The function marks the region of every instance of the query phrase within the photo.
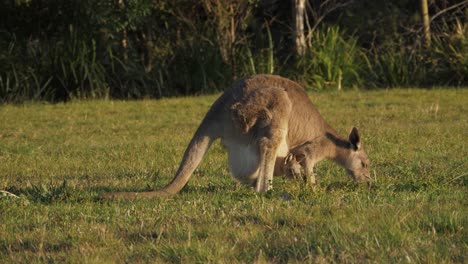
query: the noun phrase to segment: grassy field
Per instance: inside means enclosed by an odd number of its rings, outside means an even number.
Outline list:
[[[356,263],[466,263],[468,248],[468,202],[467,198],[468,168],[468,90],[410,90],[399,90],[310,94],[313,101],[329,123],[344,135],[354,126],[359,127],[372,163],[372,176],[376,180],[372,188],[353,184],[342,169],[328,161],[320,163],[316,169],[319,185],[314,193],[298,182],[275,178],[274,191],[261,195],[235,182],[228,172],[225,153],[219,143],[215,144],[180,195],[169,198],[127,201],[100,201],[97,195],[111,191],[147,190],[164,186],[173,176],[186,146],[199,123],[216,96],[138,101],[80,101],[63,104],[0,105],[0,190],[15,194],[18,198],[0,194],[0,263],[62,262],[83,263],[123,263],[154,262],[205,263],[209,262],[274,263],[296,262],[323,263],[335,262]]]

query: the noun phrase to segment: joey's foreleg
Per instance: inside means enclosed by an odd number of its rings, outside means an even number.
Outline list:
[[[316,181],[315,174],[313,168],[314,165],[312,164],[306,164],[302,167],[304,167],[305,176],[306,184],[310,186],[313,190],[314,189],[316,185]]]

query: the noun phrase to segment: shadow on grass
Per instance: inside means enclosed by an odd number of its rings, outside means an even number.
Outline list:
[[[259,216],[255,215],[244,215],[240,216],[236,216],[234,217],[234,221],[238,223],[240,225],[245,225],[252,224],[259,225],[263,225],[265,224],[263,220]]]
[[[62,252],[70,250],[73,246],[72,242],[68,241],[44,241],[28,239],[24,239],[20,241],[9,242],[6,244],[0,243],[0,252],[6,253],[6,254],[10,253],[29,252],[37,253],[42,252],[47,252],[51,253],[56,252]]]
[[[154,188],[148,185],[146,187],[138,186],[133,186],[118,188],[114,186],[98,185],[86,186],[88,185],[71,186],[65,181],[53,182],[37,184],[24,187],[11,186],[6,188],[5,190],[9,195],[0,196],[0,199],[3,198],[13,197],[23,199],[32,202],[45,204],[49,204],[57,202],[82,202],[86,201],[95,202],[103,201],[99,196],[107,193],[120,192],[144,192],[158,190],[164,187],[164,185],[160,186]],[[237,192],[232,185],[218,185],[210,184],[206,186],[193,186],[187,185],[180,191],[179,195],[196,196],[222,194],[232,194],[236,195],[243,194],[245,197],[245,192]]]
[[[434,189],[434,185],[428,182],[406,182],[404,183],[399,183],[393,184],[386,186],[386,189],[389,190],[396,192],[416,192],[425,191],[430,189]]]
[[[181,193],[191,194],[220,193],[234,192],[235,190],[231,184],[225,185],[220,185],[210,184],[206,186],[199,186],[201,185],[195,186],[186,185],[181,191]]]
[[[139,231],[141,232],[124,233],[123,235],[119,236],[126,241],[129,241],[135,243],[143,243],[149,241],[155,241],[162,235],[157,232],[153,231]]]
[[[326,187],[326,191],[329,192],[340,190],[353,191],[358,189],[361,187],[360,185],[350,181],[346,181],[348,182],[333,182],[329,184]]]
[[[50,204],[60,202],[74,202],[76,203],[88,201],[94,202],[100,200],[97,194],[115,192],[115,189],[107,186],[71,186],[65,181],[60,182],[53,182],[37,184],[24,187],[20,187],[12,186],[7,188],[6,191],[24,200],[31,202],[46,204]],[[148,191],[146,190],[124,190],[127,191]]]
[[[93,186],[88,189],[92,191],[101,194],[115,192],[142,192],[153,191],[163,189],[164,185],[156,187],[145,186],[147,188],[135,187],[117,188],[113,187],[101,186]],[[188,185],[183,188],[180,192],[180,194],[205,193],[213,193],[229,191],[232,186],[218,185],[211,185],[206,186],[192,186]]]
[[[19,188],[14,186],[7,188],[7,191],[19,197],[25,198],[29,201],[39,202],[48,204],[53,202],[58,201],[69,200],[73,196],[74,190],[68,186],[67,182],[65,181],[59,183],[45,183],[37,185],[33,185],[26,187]]]
[[[412,182],[401,182],[384,185],[376,183],[366,184],[361,184],[363,183],[358,184],[353,182],[334,182],[325,187],[327,192],[340,191],[355,191],[359,190],[378,191],[382,191],[384,190],[396,192],[417,192],[430,190],[438,188],[434,183],[428,182],[416,182],[410,181]]]
[[[81,185],[79,187],[68,185],[66,181],[55,183],[46,183],[19,188],[14,186],[6,189],[7,191],[22,198],[26,198],[28,201],[49,204],[55,202],[79,202],[88,201],[95,202],[103,200],[99,196],[103,194],[115,192],[143,192],[157,190],[164,186],[154,188],[148,185],[145,187],[136,187],[115,188],[115,186],[105,186],[95,185],[91,186]],[[187,185],[180,191],[179,195],[191,197],[208,195],[214,197],[224,197],[228,196],[232,199],[244,199],[248,197],[254,197],[258,195],[255,191],[247,187],[241,187],[231,184],[209,184],[205,186],[201,185]],[[413,182],[399,183],[382,186],[374,184],[368,186],[365,184],[357,184],[351,181],[344,182],[334,182],[324,185],[326,192],[344,191],[348,192],[362,190],[375,191],[384,190],[398,192],[416,192],[426,190],[432,188],[430,183]],[[279,196],[272,192],[269,192],[263,196],[268,198],[279,197],[284,200],[291,200],[294,198],[285,199],[283,193]]]

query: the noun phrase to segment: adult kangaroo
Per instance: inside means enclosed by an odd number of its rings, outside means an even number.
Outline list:
[[[289,149],[308,141],[316,141],[320,147],[314,155],[314,159],[330,158],[344,167],[355,181],[370,181],[368,162],[368,158],[363,148],[358,130],[354,128],[347,139],[342,137],[325,122],[308,97],[304,89],[297,83],[279,76],[271,75],[255,75],[237,81],[216,100],[204,118],[190,142],[186,150],[177,172],[171,182],[162,189],[148,192],[123,192],[103,194],[102,198],[123,198],[167,196],[177,194],[187,183],[193,172],[199,164],[210,146],[216,139],[220,138],[223,146],[227,149],[229,167],[233,176],[242,183],[249,184],[258,192],[265,192],[272,188],[273,177],[275,170],[275,163],[281,164]]]

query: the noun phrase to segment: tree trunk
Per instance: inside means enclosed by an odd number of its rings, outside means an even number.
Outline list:
[[[422,17],[424,36],[424,43],[427,49],[428,48],[429,48],[431,44],[431,40],[430,23],[429,17],[428,6],[427,0],[421,0],[421,5]]]
[[[305,6],[305,0],[293,0],[294,20],[295,21],[294,28],[295,46],[296,54],[299,56],[303,56],[305,52],[306,48],[306,44],[304,32],[304,28]]]

